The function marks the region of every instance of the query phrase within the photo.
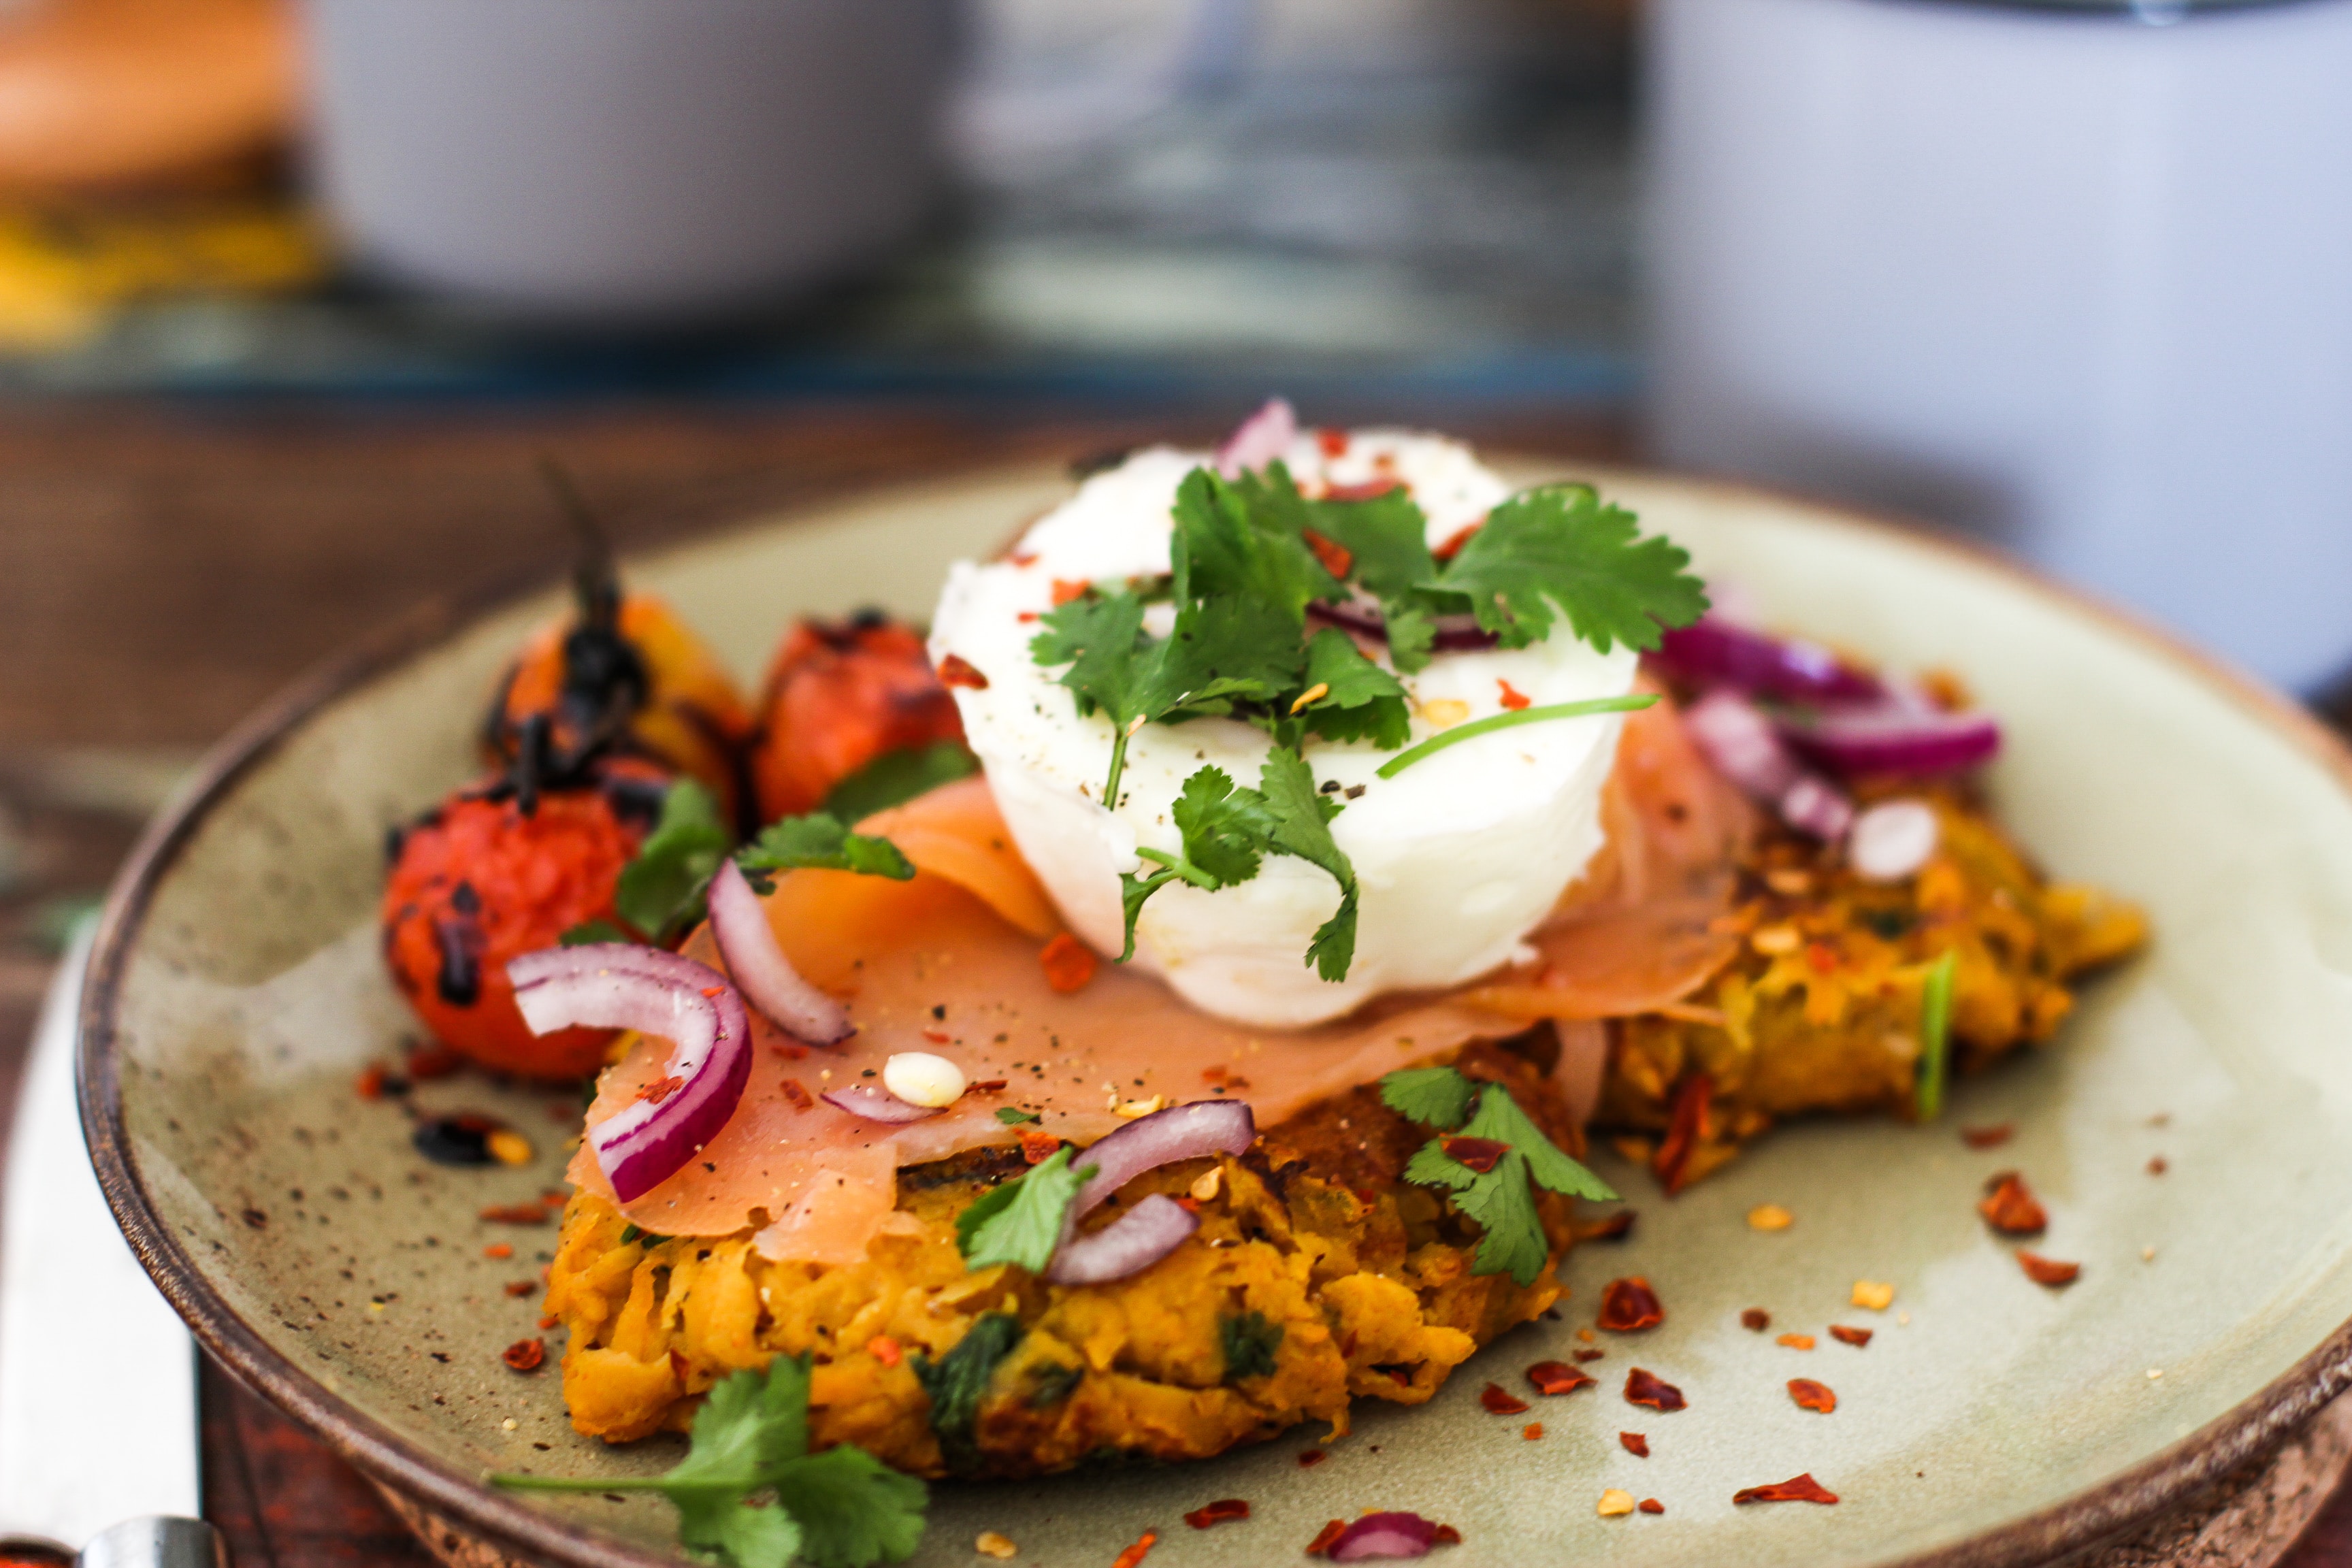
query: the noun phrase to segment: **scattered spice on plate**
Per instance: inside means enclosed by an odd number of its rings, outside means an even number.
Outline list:
[[[417,1081],[431,1081],[453,1076],[465,1065],[465,1058],[454,1048],[436,1043],[410,1049],[404,1059],[404,1071],[406,1078]]]
[[[535,1370],[543,1363],[546,1347],[543,1339],[533,1338],[516,1342],[502,1351],[500,1358],[507,1366],[519,1373],[528,1373]]]
[[[975,1540],[974,1548],[981,1554],[1001,1561],[1009,1560],[1017,1555],[1018,1547],[1011,1539],[996,1531],[982,1531]]]
[[[1632,1514],[1636,1507],[1635,1500],[1629,1492],[1617,1489],[1609,1489],[1602,1491],[1595,1510],[1601,1517],[1616,1517]]]
[[[1051,1158],[1061,1148],[1061,1140],[1057,1135],[1026,1128],[1016,1129],[1016,1134],[1025,1164],[1037,1165]]]
[[[1837,1495],[1822,1487],[1808,1471],[1786,1481],[1742,1489],[1735,1493],[1733,1500],[1736,1505],[1752,1503],[1798,1500],[1833,1505],[1839,1501]]]
[[[1527,1402],[1504,1390],[1496,1384],[1488,1382],[1478,1395],[1481,1405],[1490,1414],[1500,1415],[1522,1414],[1530,1408]]]
[[[2047,1214],[2042,1205],[2035,1198],[2018,1172],[2000,1172],[1987,1180],[1984,1197],[1976,1205],[1979,1213],[1993,1229],[2002,1234],[2020,1236],[2039,1234],[2047,1227]]]
[[[1328,1457],[1328,1451],[1318,1447],[1301,1451],[1297,1456],[1297,1464],[1303,1468],[1312,1468],[1324,1462]]]
[[[1961,1128],[1959,1135],[1965,1145],[1971,1150],[1988,1150],[2008,1143],[2014,1134],[2014,1123],[2001,1123],[1992,1125]]]
[[[1895,1296],[1895,1287],[1893,1283],[1857,1279],[1853,1285],[1850,1300],[1853,1305],[1877,1311],[1884,1311],[1890,1306]]]
[[[1544,1428],[1542,1422],[1533,1422],[1524,1426],[1522,1430],[1522,1438],[1528,1441],[1539,1440],[1543,1436]]]
[[[1529,697],[1512,687],[1508,680],[1498,680],[1497,684],[1500,689],[1499,701],[1504,710],[1514,711],[1523,710],[1530,705],[1531,700]]]
[[[478,1216],[483,1222],[529,1226],[543,1225],[549,1217],[549,1206],[540,1202],[527,1202],[519,1204],[488,1205],[480,1210]]]
[[[1530,1365],[1525,1374],[1539,1394],[1546,1395],[1566,1394],[1584,1386],[1591,1385],[1597,1381],[1572,1366],[1555,1361],[1548,1361]]]
[[[1137,1568],[1150,1553],[1158,1540],[1157,1531],[1146,1531],[1138,1540],[1122,1551],[1113,1562],[1112,1568]]]
[[[1741,1311],[1740,1320],[1743,1327],[1752,1331],[1762,1332],[1769,1329],[1770,1322],[1769,1313],[1762,1308],[1749,1308]]]
[[[1213,1501],[1183,1516],[1186,1522],[1196,1530],[1204,1530],[1222,1522],[1249,1519],[1252,1508],[1245,1500],[1225,1499]]]
[[[1571,1352],[1573,1361],[1580,1363],[1587,1363],[1605,1357],[1605,1351],[1596,1348],[1578,1348]]]
[[[358,1094],[363,1100],[373,1101],[382,1100],[387,1092],[389,1075],[381,1064],[371,1063],[360,1075],[355,1087]]]
[[[900,1343],[894,1338],[885,1335],[877,1335],[867,1340],[865,1349],[886,1367],[895,1367],[902,1363],[903,1352]]]
[[[1588,1344],[1596,1342],[1596,1336],[1591,1329],[1580,1327],[1575,1331],[1575,1336],[1580,1341]]]
[[[559,1325],[561,1320],[554,1315],[543,1315],[537,1321],[537,1327],[543,1331],[554,1329]]]
[[[2147,1166],[2147,1173],[2151,1175],[2163,1175],[2168,1168],[2168,1163],[2163,1155],[2157,1155],[2150,1159]]]
[[[1645,1278],[1637,1276],[1612,1280],[1604,1287],[1601,1305],[1597,1320],[1598,1327],[1614,1332],[1628,1332],[1647,1330],[1664,1321],[1664,1309]]]
[[[2079,1276],[2081,1267],[2079,1263],[2050,1259],[2021,1248],[2016,1254],[2022,1269],[2031,1279],[2043,1286],[2056,1288],[2070,1284]]]
[[[510,1298],[521,1298],[530,1296],[538,1289],[537,1282],[530,1279],[509,1281],[503,1288],[504,1293]]]
[[[1643,1369],[1633,1368],[1629,1373],[1622,1395],[1628,1403],[1668,1412],[1685,1408],[1686,1403],[1680,1390]]]
[[[1747,1215],[1747,1222],[1750,1228],[1762,1232],[1775,1232],[1788,1229],[1793,1223],[1793,1214],[1782,1205],[1764,1204],[1750,1209]]]
[[[1826,1385],[1815,1380],[1799,1378],[1789,1380],[1787,1386],[1791,1398],[1800,1407],[1825,1414],[1832,1413],[1836,1409],[1837,1401],[1834,1393]]]
[[[489,1245],[483,1248],[483,1257],[494,1259],[506,1259],[513,1257],[514,1249],[510,1244],[501,1242]]]
[[[1636,1210],[1624,1208],[1606,1215],[1589,1226],[1580,1226],[1574,1233],[1579,1240],[1621,1240],[1630,1234],[1636,1217]]]
[[[987,689],[989,683],[986,675],[959,655],[950,653],[942,658],[937,668],[938,678],[942,685],[979,690]],[[1130,1568],[1123,1563],[1121,1568]]]
[[[1622,1431],[1618,1434],[1620,1442],[1624,1450],[1638,1457],[1649,1458],[1650,1452],[1645,1434]]]
[[[1311,1557],[1322,1555],[1347,1530],[1347,1522],[1341,1520],[1332,1519],[1321,1529],[1305,1549],[1305,1554]]]
[[[1828,1329],[1832,1336],[1842,1342],[1859,1348],[1866,1347],[1874,1336],[1874,1330],[1838,1324],[1832,1324]]]
[[[1779,1335],[1775,1342],[1784,1347],[1801,1351],[1811,1351],[1815,1348],[1815,1338],[1811,1335],[1794,1332]]]
[[[1639,1511],[1648,1514],[1661,1515],[1665,1511],[1663,1504],[1657,1498],[1643,1499],[1638,1505]]]

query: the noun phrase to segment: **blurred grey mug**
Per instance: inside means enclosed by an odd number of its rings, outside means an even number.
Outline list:
[[[940,185],[941,120],[958,0],[309,0],[305,21],[313,80],[315,176],[346,253],[365,274],[529,317],[635,323],[712,316],[787,295],[868,264],[919,227]]]

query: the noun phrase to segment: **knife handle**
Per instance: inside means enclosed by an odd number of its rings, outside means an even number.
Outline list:
[[[225,1539],[209,1524],[194,1518],[148,1516],[126,1521],[100,1533],[86,1545],[75,1560],[77,1568],[232,1568]]]

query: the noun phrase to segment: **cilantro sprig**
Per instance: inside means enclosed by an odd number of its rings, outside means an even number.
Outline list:
[[[1072,1150],[1066,1145],[1023,1174],[986,1191],[956,1217],[957,1241],[968,1268],[974,1270],[999,1264],[1012,1264],[1035,1274],[1044,1271],[1059,1244],[1067,1211],[1079,1188],[1097,1172],[1095,1165],[1071,1170]]]
[[[664,1476],[646,1478],[597,1478],[493,1474],[492,1484],[514,1490],[604,1492],[651,1491],[665,1495],[677,1510],[681,1542],[744,1568],[783,1568],[799,1559],[820,1568],[856,1568],[909,1557],[921,1537],[929,1492],[921,1481],[889,1468],[861,1448],[845,1444],[812,1455],[808,1450],[809,1356],[774,1358],[766,1372],[741,1370],[714,1385],[694,1420],[688,1457]]]
[[[1446,1189],[1456,1208],[1478,1223],[1485,1232],[1474,1258],[1473,1274],[1508,1273],[1521,1288],[1532,1284],[1550,1256],[1533,1188],[1600,1201],[1613,1201],[1620,1195],[1591,1171],[1556,1147],[1500,1083],[1476,1084],[1451,1066],[1395,1071],[1380,1080],[1382,1102],[1403,1117],[1440,1132],[1411,1158],[1403,1173],[1408,1182]],[[1446,1151],[1449,1142],[1504,1144],[1504,1152],[1482,1170],[1465,1163]]]

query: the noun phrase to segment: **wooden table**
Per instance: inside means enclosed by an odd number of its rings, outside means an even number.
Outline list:
[[[624,548],[644,548],[861,485],[1022,457],[1080,457],[1166,436],[1207,438],[1230,410],[1121,415],[1063,408],[612,405],[560,407],[400,405],[331,412],[218,405],[79,405],[9,411],[0,433],[0,1131],[68,901],[97,893],[172,776],[237,719],[315,660],[428,595],[547,570],[563,548],[561,531],[532,469],[542,454],[562,459],[609,517]],[[274,1409],[207,1366],[202,1393],[205,1510],[227,1534],[241,1568],[332,1568],[432,1561],[355,1476]],[[1623,461],[1639,454],[1627,426],[1599,416],[1518,416],[1423,408],[1337,410],[1340,417],[1406,417],[1464,430],[1480,440]],[[2352,1568],[2352,1492],[2338,1496],[2287,1560],[2293,1568]],[[2248,1561],[2242,1542],[2217,1540],[2110,1553],[2109,1563],[2236,1564]],[[2281,1486],[2276,1469],[2245,1478],[2240,1487]]]

